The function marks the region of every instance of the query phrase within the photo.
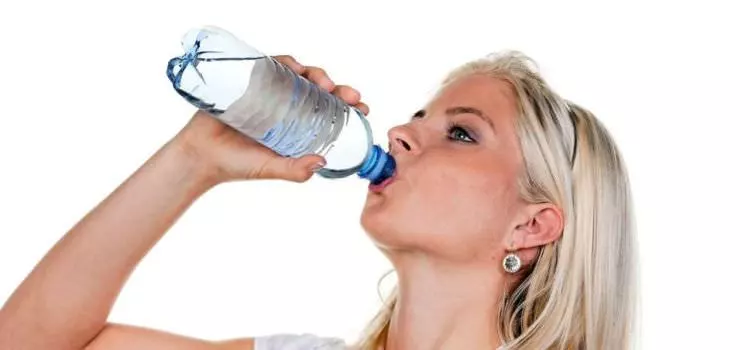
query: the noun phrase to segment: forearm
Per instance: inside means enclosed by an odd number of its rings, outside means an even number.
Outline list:
[[[213,183],[199,164],[174,143],[170,143],[155,154],[139,169],[109,196],[70,230],[49,252],[8,300],[0,312],[0,349],[80,349],[100,331],[122,286],[137,264],[192,202],[211,187]]]

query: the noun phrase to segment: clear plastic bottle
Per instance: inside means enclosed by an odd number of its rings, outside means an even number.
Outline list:
[[[392,156],[373,143],[371,130],[368,122],[360,111],[295,73],[283,64],[251,47],[225,30],[212,26],[191,29],[183,38],[182,43],[185,54],[168,61],[167,75],[175,90],[193,105],[210,113],[218,119],[283,156],[296,157],[312,153],[322,155],[328,164],[317,173],[325,178],[341,178],[355,174],[376,184],[390,177],[395,170],[395,163]]]

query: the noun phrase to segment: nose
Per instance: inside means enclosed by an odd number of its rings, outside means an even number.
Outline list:
[[[409,126],[402,125],[390,129],[388,133],[389,143],[389,152],[393,154],[404,153],[409,153],[414,154],[418,153],[420,149],[419,144],[413,132],[407,127]]]

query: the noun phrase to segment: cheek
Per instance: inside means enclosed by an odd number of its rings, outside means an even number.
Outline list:
[[[451,255],[455,258],[463,258],[476,255],[496,242],[505,226],[508,201],[508,187],[496,170],[491,172],[453,165],[440,167],[441,171],[424,171],[419,173],[418,181],[406,181],[394,184],[388,196],[372,202],[363,214],[363,224],[370,234],[383,245],[426,250],[442,255]]]
[[[506,205],[505,194],[506,190],[498,178],[475,172],[454,172],[446,171],[436,173],[435,178],[417,191],[412,192],[413,202],[421,202],[423,210],[419,213],[425,228],[429,228],[429,234],[444,240],[451,244],[470,244],[477,241],[482,241],[487,237],[493,237],[500,231],[504,219],[503,210]]]

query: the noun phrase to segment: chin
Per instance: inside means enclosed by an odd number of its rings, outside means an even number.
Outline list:
[[[370,193],[367,198],[363,209],[360,216],[360,224],[367,233],[374,238],[381,235],[383,231],[388,231],[388,224],[387,203],[376,195]]]
[[[379,195],[370,193],[367,199],[360,217],[360,224],[368,235],[374,242],[378,246],[382,248],[396,248],[402,246],[406,243],[399,227],[396,213],[394,213],[390,204]]]

